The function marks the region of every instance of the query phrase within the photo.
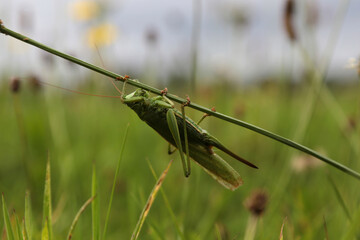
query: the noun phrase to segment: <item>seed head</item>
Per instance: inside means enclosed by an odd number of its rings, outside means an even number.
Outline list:
[[[247,209],[256,217],[259,217],[263,215],[267,206],[268,202],[268,195],[266,191],[262,189],[255,189],[245,201],[244,204]]]
[[[40,81],[38,77],[34,75],[33,75],[29,77],[28,80],[30,86],[33,91],[37,91],[41,89],[41,85]]]
[[[54,66],[55,59],[54,56],[46,52],[44,52],[41,54],[41,58],[43,62],[47,65],[51,67]]]
[[[357,125],[357,122],[355,117],[348,117],[348,128],[352,130],[356,129]]]
[[[317,25],[319,17],[319,10],[317,6],[317,2],[315,1],[309,1],[305,4],[306,10],[306,14],[305,23],[306,23],[308,27],[314,27]]]
[[[148,29],[145,33],[145,39],[148,44],[154,46],[158,41],[158,33],[156,29],[152,28]]]
[[[19,78],[17,77],[13,77],[10,82],[10,90],[14,93],[16,93],[20,91],[20,89],[21,83]]]
[[[286,0],[284,11],[284,24],[286,32],[288,36],[291,41],[295,41],[297,38],[294,25],[295,9],[295,4],[294,0]]]
[[[236,117],[239,118],[243,118],[245,114],[246,110],[246,106],[241,102],[239,103],[238,104],[234,106],[233,110]]]
[[[359,122],[360,119],[357,116],[353,115],[349,115],[351,116],[347,116],[347,120],[344,124],[342,130],[344,135],[345,133],[346,137],[347,135],[357,130]]]

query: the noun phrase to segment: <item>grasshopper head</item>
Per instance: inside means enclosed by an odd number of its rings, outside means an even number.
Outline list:
[[[123,103],[124,103],[137,113],[142,120],[143,114],[147,112],[148,103],[150,96],[149,92],[142,89],[137,89],[137,90],[127,95],[123,98]]]
[[[130,107],[132,109],[141,117],[140,115],[144,112],[144,108],[146,108],[146,103],[148,100],[150,96],[149,92],[146,91],[142,89],[137,89],[137,90],[123,97],[123,103]]]
[[[150,97],[149,92],[143,89],[138,88],[140,89],[138,89],[133,92],[129,94],[124,97],[124,100],[130,100],[131,102],[131,99],[148,98]]]

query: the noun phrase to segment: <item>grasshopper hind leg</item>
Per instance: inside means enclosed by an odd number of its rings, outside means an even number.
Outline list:
[[[184,138],[185,145],[186,157],[187,157],[186,161],[187,161],[186,163],[188,167],[188,171],[190,175],[190,165],[191,167],[189,152],[189,147],[187,133],[187,127],[185,111],[185,107],[189,105],[190,103],[190,99],[191,98],[187,97],[187,102],[182,104],[181,107],[183,119]]]
[[[172,135],[175,142],[176,147],[178,148],[182,163],[185,177],[188,177],[190,174],[190,161],[188,148],[187,139],[187,135],[185,135],[185,146],[187,158],[185,161],[184,153],[183,149],[180,135],[177,120],[173,111],[174,110],[170,109],[167,112],[166,117],[169,129]],[[186,125],[184,125],[184,131],[186,131]]]
[[[187,106],[190,102],[190,100],[188,96],[187,98],[187,102],[183,103],[181,109],[182,109],[184,134],[185,152],[187,157],[185,161],[184,152],[182,146],[181,139],[178,126],[178,123],[173,110],[170,108],[167,112],[166,117],[169,128],[171,133],[173,137],[177,148],[178,148],[182,163],[185,177],[189,176],[191,171],[190,168],[190,162],[189,151],[187,135],[185,112],[185,106]],[[165,89],[161,91],[163,97],[173,108],[174,104],[171,100],[166,97],[167,92],[167,88],[165,88]],[[169,144],[168,153],[170,154],[176,150],[172,151],[171,150],[171,149]]]

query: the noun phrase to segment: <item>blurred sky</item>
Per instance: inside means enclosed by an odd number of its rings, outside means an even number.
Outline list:
[[[191,33],[193,14],[193,0],[176,1],[162,0],[110,0],[98,1],[100,8],[98,15],[85,21],[80,21],[74,8],[77,1],[65,0],[2,0],[0,4],[0,18],[6,27],[24,34],[38,41],[87,61],[100,65],[100,61],[96,50],[88,45],[90,30],[102,24],[111,24],[115,38],[108,43],[99,44],[99,50],[107,68],[121,74],[133,74],[139,78],[150,77],[164,81],[173,74],[187,78],[189,73],[191,50]],[[259,79],[266,79],[293,71],[294,79],[302,77],[303,64],[297,47],[290,43],[284,31],[283,18],[284,0],[219,1],[213,0],[202,0],[201,27],[198,54],[198,72],[201,79],[215,80],[220,75],[236,82],[253,82]],[[86,75],[88,71],[77,69],[63,61],[51,58],[36,48],[0,34],[0,71],[11,75],[42,74],[57,73],[62,80]],[[339,0],[309,0],[305,1],[295,1],[298,5],[296,15],[295,24],[303,46],[319,62],[325,51],[333,27],[337,22],[333,22],[340,5],[347,1]],[[331,55],[331,62],[329,70],[329,78],[337,78],[341,80],[357,80],[356,71],[345,68],[349,58],[358,58],[360,54],[360,0],[351,0],[340,33],[331,39],[336,41],[336,47]]]

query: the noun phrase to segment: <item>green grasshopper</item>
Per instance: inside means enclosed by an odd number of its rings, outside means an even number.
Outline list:
[[[230,190],[234,190],[243,184],[242,178],[230,165],[219,156],[213,152],[212,147],[216,147],[241,162],[253,168],[257,168],[255,165],[236,155],[224,146],[214,137],[198,125],[204,118],[204,117],[197,123],[185,115],[185,106],[188,104],[182,104],[182,112],[178,111],[170,100],[166,96],[166,91],[164,91],[164,95],[160,96],[150,97],[149,92],[142,89],[138,89],[128,95],[124,95],[125,87],[125,82],[122,91],[119,90],[113,82],[112,82],[117,91],[121,94],[120,98],[122,102],[136,112],[138,116],[157,132],[170,144],[176,147],[179,151],[182,162],[184,173],[187,178],[190,174],[190,157],[197,163],[210,175],[221,184]],[[42,82],[44,84],[48,85],[68,91],[78,93],[85,94],[80,92],[56,86],[48,83]],[[86,94],[96,96],[109,97],[109,96]],[[184,153],[187,157],[185,161]],[[184,150],[182,146],[186,146]],[[169,154],[171,152],[169,146]]]
[[[241,176],[225,161],[219,156],[213,152],[212,147],[216,147],[241,162],[253,168],[257,168],[255,165],[236,155],[224,146],[214,137],[185,115],[184,109],[186,104],[182,105],[182,112],[174,108],[173,104],[165,95],[161,96],[150,97],[149,92],[142,89],[139,89],[127,95],[122,95],[122,102],[136,112],[140,119],[144,121],[167,141],[172,145],[178,148],[182,162],[184,173],[187,178],[190,174],[190,157],[204,169],[209,174],[222,185],[230,190],[234,190],[243,184]],[[184,152],[188,156],[185,162]],[[182,146],[186,146],[184,150]]]

